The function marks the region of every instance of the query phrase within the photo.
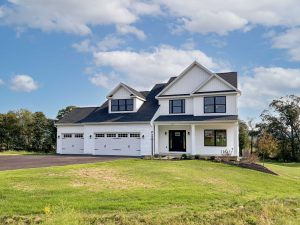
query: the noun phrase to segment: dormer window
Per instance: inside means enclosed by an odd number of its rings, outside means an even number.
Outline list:
[[[121,111],[133,111],[133,99],[114,99],[112,100],[111,101],[111,110],[112,112]]]

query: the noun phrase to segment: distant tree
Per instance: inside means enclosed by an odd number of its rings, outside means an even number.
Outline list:
[[[35,112],[33,115],[32,131],[33,137],[33,143],[32,141],[33,148],[39,151],[43,150],[43,146],[44,147],[48,137],[48,120],[45,115],[41,112]]]
[[[59,120],[63,118],[66,114],[70,112],[75,108],[77,107],[75,106],[67,106],[67,107],[60,110],[58,112],[56,119]]]
[[[249,132],[248,127],[245,121],[239,120],[239,143],[240,155],[242,152],[242,150],[244,150],[248,148],[249,146]]]
[[[247,124],[249,128],[250,144],[250,151],[251,155],[253,153],[254,141],[255,138],[258,134],[257,130],[255,129],[256,127],[256,125],[253,118],[252,118],[248,120]]]
[[[16,115],[13,111],[10,111],[6,114],[2,114],[1,119],[1,138],[2,144],[5,148],[6,149],[14,149],[14,148],[16,145],[16,143],[20,135],[20,131],[18,121],[18,119]]]
[[[278,148],[278,141],[274,138],[273,138],[271,134],[266,132],[263,132],[261,136],[259,137],[258,142],[258,151],[261,156],[262,156],[263,160],[263,166],[264,164],[265,157],[269,157],[277,152]]]

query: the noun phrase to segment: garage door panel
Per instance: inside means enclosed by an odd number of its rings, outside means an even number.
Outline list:
[[[95,154],[98,155],[115,155],[134,156],[139,156],[140,154],[140,139],[136,137],[131,137],[129,131],[128,133],[124,132],[125,133],[104,133],[100,139],[98,134],[95,134]]]
[[[84,152],[84,141],[83,134],[81,133],[75,133],[77,134],[71,133],[73,134],[63,134],[62,145],[62,154],[83,154]]]

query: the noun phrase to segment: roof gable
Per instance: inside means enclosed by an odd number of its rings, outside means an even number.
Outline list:
[[[211,77],[200,85],[200,86],[193,91],[193,93],[202,92],[209,92],[224,91],[228,91],[230,90],[235,91],[234,89],[224,82],[216,77],[217,76],[213,76]]]
[[[167,95],[190,94],[197,86],[209,78],[213,74],[210,71],[197,62],[195,61],[190,65],[178,76],[169,83],[168,84],[168,85],[156,96]]]
[[[144,101],[146,100],[144,95],[140,92],[139,92],[134,89],[123,83],[121,83],[111,91],[107,96],[108,100],[110,98],[116,97],[117,98],[121,98],[136,97]],[[126,96],[128,97],[125,97]]]

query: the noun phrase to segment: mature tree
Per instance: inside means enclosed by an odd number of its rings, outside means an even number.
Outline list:
[[[249,146],[249,132],[248,127],[245,121],[239,120],[239,143],[240,155],[242,152],[242,150],[244,150],[248,148]]]
[[[262,124],[259,124],[260,131],[266,131],[271,134],[279,143],[280,151],[278,156],[285,160],[291,160],[296,161],[300,159],[300,97],[291,95],[284,98],[273,100],[271,104],[269,105],[269,109],[264,111],[261,116],[262,120]]]
[[[251,155],[253,153],[254,141],[255,138],[258,134],[257,130],[255,129],[256,127],[256,125],[253,118],[252,118],[248,120],[247,124],[249,128],[250,144],[250,151]]]
[[[16,115],[13,111],[10,111],[6,114],[2,114],[1,119],[1,124],[2,128],[1,129],[2,145],[4,145],[5,149],[13,149],[16,145],[16,143],[19,137],[20,133],[19,125],[18,123],[18,119]]]
[[[36,112],[33,114],[32,133],[34,138],[32,144],[34,149],[39,150],[39,151],[42,150],[47,139],[47,132],[48,124],[48,120],[45,115],[41,112]]]
[[[260,137],[259,136],[258,143],[258,151],[261,156],[262,154],[263,160],[263,165],[264,163],[265,157],[269,157],[277,153],[278,147],[278,141],[274,138],[273,137],[270,133],[265,132],[264,131]]]
[[[56,120],[59,120],[63,118],[66,114],[70,112],[75,108],[77,107],[75,106],[67,106],[67,107],[60,110],[59,111],[56,118],[58,119]]]

